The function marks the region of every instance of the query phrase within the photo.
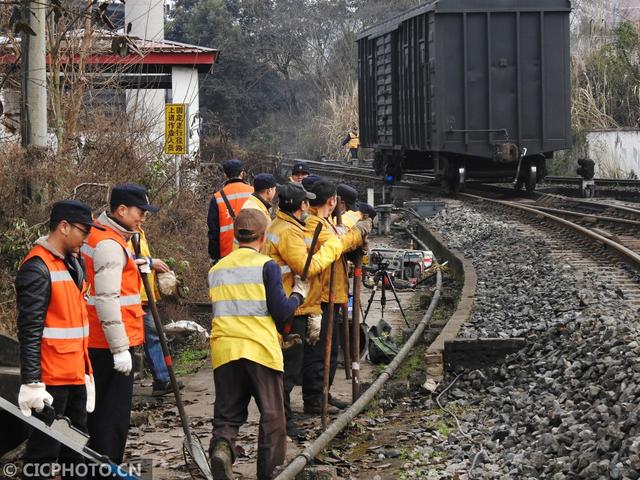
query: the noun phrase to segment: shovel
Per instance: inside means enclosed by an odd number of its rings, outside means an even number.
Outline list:
[[[88,447],[89,435],[75,428],[71,423],[67,417],[60,416],[56,415],[52,407],[45,403],[44,416],[48,418],[46,422],[34,416],[25,417],[18,407],[3,397],[0,397],[0,409],[4,410],[23,421],[32,427],[40,431],[52,439],[64,445],[68,448],[78,453],[91,462],[101,466],[101,470],[112,475],[113,477],[125,480],[139,480],[139,477],[125,468],[110,461],[108,457],[102,455]]]
[[[213,480],[208,459],[198,438],[192,434],[189,424],[189,420],[185,411],[180,392],[172,365],[172,361],[165,338],[164,330],[156,304],[152,294],[152,290],[148,273],[141,273],[144,288],[147,293],[148,303],[151,309],[154,322],[158,334],[169,375],[182,425],[185,436],[183,443],[184,448],[204,476],[209,480]],[[133,234],[132,241],[136,257],[142,258],[138,234]]]

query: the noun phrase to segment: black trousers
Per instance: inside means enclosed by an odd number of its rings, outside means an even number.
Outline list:
[[[258,443],[257,476],[258,480],[269,480],[273,478],[273,470],[284,462],[286,454],[286,433],[283,397],[282,373],[246,359],[239,359],[220,366],[214,370],[215,397],[212,437],[209,450],[210,457],[217,442],[224,441],[228,443],[235,459],[235,443],[240,426],[246,422],[248,414],[248,406],[252,396],[255,400],[260,412]]]
[[[322,320],[320,338],[316,345],[312,346],[305,342],[304,347],[303,374],[302,390],[304,404],[321,405],[322,401],[322,390],[324,366],[326,330],[328,321],[329,303],[322,303]],[[337,304],[334,307],[334,320],[330,363],[329,382],[329,386],[331,386],[335,377],[337,366],[338,349],[340,344],[341,328],[340,315],[341,305]]]
[[[69,465],[84,463],[84,458],[79,454],[56,441],[38,430],[34,429],[29,437],[24,458],[25,466],[22,478],[35,479],[52,478],[38,474],[41,464],[51,464],[57,461],[61,464]],[[53,398],[52,406],[56,415],[62,415],[68,418],[73,426],[83,432],[87,432],[86,389],[84,385],[69,385],[67,386],[46,386],[47,391]],[[33,413],[34,416],[46,422],[53,420],[53,412],[43,413]],[[85,477],[75,476],[64,476],[63,479],[79,479]]]
[[[89,349],[89,354],[93,367],[96,392],[96,403],[94,412],[88,415],[88,430],[90,435],[89,448],[107,456],[113,463],[122,464],[130,422],[133,388],[133,372],[129,375],[125,375],[113,369],[113,356],[109,349]],[[133,348],[129,351],[133,356]]]
[[[291,334],[299,334],[303,341],[303,344],[294,346],[284,351],[283,350],[284,368],[283,380],[284,390],[284,406],[287,423],[289,423],[293,418],[290,402],[290,395],[295,385],[302,385],[302,375],[305,345],[306,341],[306,325],[308,316],[294,316],[292,323],[292,329]]]

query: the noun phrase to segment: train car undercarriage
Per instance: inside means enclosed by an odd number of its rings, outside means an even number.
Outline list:
[[[375,148],[373,166],[377,175],[384,176],[388,184],[399,181],[405,172],[417,171],[433,174],[446,192],[463,191],[467,182],[486,183],[511,183],[516,190],[534,191],[537,185],[546,175],[546,159],[551,157],[552,153],[526,156],[526,148],[518,155],[519,149],[513,144],[499,145],[493,159],[440,152],[426,152],[414,150]]]

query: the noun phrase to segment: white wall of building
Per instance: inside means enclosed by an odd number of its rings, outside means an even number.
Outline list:
[[[596,162],[596,176],[608,178],[627,178],[632,171],[637,175],[640,175],[640,130],[611,130],[609,131],[596,131],[587,133],[587,145],[588,157]]]
[[[139,90],[131,89],[126,91],[127,99],[127,112],[136,123],[150,129],[151,136],[149,140],[160,144],[164,144],[164,108],[166,97],[165,89],[145,89]],[[125,26],[131,23],[130,35],[152,41],[164,41],[164,0],[127,0],[125,4]]]
[[[183,103],[188,104],[188,131],[187,136],[189,157],[197,154],[199,150],[200,139],[199,135],[200,131],[199,94],[199,80],[197,70],[191,67],[172,66],[172,103]]]
[[[132,28],[129,34],[143,39],[155,41],[162,41],[164,38],[164,0],[127,0],[125,4],[125,26],[131,23]]]

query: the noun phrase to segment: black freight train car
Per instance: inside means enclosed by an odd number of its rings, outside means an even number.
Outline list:
[[[358,37],[359,117],[361,146],[375,149],[375,165],[379,174],[385,174],[390,181],[399,179],[403,170],[433,170],[447,186],[457,188],[467,179],[490,181],[517,181],[518,188],[532,189],[545,174],[545,159],[571,145],[570,98],[569,0],[432,0],[362,32]]]

